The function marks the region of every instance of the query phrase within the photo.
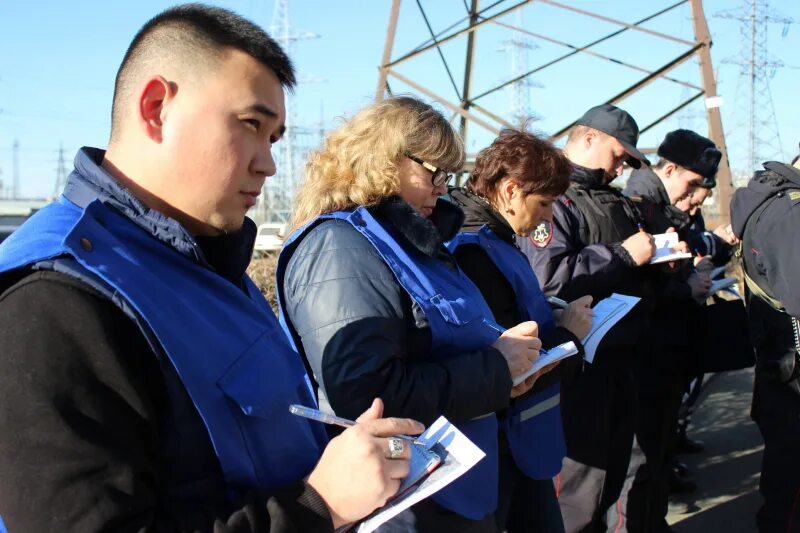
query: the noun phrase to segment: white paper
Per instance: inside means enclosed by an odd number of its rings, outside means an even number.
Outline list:
[[[679,243],[679,235],[675,232],[666,233],[653,235],[655,243],[656,251],[654,257],[650,260],[650,264],[655,264],[682,259],[692,258],[691,253],[681,252],[675,252],[671,249]]]
[[[707,294],[712,294],[720,290],[729,288],[734,285],[738,282],[737,278],[733,277],[728,277],[713,281]]]
[[[381,525],[404,510],[435,493],[465,473],[484,457],[484,453],[444,417],[439,417],[418,439],[432,447],[442,458],[442,464],[418,485],[404,494],[389,502],[358,525],[357,532],[366,533],[373,531]]]
[[[557,346],[549,350],[540,350],[540,355],[529,370],[523,374],[513,379],[513,385],[516,386],[532,375],[546,366],[560,360],[578,353],[579,351],[574,342],[570,341]]]
[[[584,358],[587,362],[592,363],[599,343],[609,330],[635,306],[641,298],[614,293],[609,297],[597,303],[592,310],[593,317],[591,330],[581,341],[584,347]]]

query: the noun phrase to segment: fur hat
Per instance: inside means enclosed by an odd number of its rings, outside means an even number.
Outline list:
[[[690,130],[680,129],[668,133],[656,152],[662,158],[701,175],[704,179],[700,186],[712,189],[716,184],[715,178],[722,155],[712,141]]]

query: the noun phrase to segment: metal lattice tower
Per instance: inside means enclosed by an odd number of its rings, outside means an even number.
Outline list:
[[[290,218],[297,184],[302,174],[302,161],[307,151],[319,142],[317,128],[306,128],[298,126],[293,96],[290,92],[285,95],[286,119],[286,130],[283,137],[273,150],[277,171],[277,175],[267,178],[253,216],[257,222],[287,223]],[[293,57],[292,50],[296,41],[320,38],[318,34],[311,32],[296,32],[291,28],[289,20],[289,0],[275,0],[269,32],[289,56]],[[298,83],[318,82],[323,80],[317,78],[299,78]]]
[[[510,54],[511,77],[519,80],[508,86],[509,100],[511,104],[509,112],[510,122],[520,128],[524,128],[527,123],[538,118],[531,110],[529,92],[530,88],[542,88],[542,84],[530,78],[520,76],[528,71],[528,51],[539,47],[523,34],[519,29],[524,27],[523,10],[519,9],[516,13],[515,27],[512,31],[512,37],[509,41],[505,41],[501,50]]]
[[[64,151],[63,144],[60,144],[59,148],[55,184],[53,193],[53,197],[58,197],[65,187],[68,173]]]
[[[711,38],[701,0],[677,0],[653,13],[633,21],[622,20],[565,3],[561,0],[494,0],[483,4],[478,0],[448,1],[454,22],[434,32],[421,1],[415,3],[426,24],[414,24],[426,39],[418,46],[395,53],[394,46],[402,0],[393,0],[376,90],[377,101],[394,91],[412,91],[438,103],[461,119],[460,132],[466,146],[470,146],[470,128],[476,127],[495,135],[500,129],[519,127],[502,117],[504,110],[498,109],[496,93],[522,80],[539,75],[546,69],[577,56],[586,56],[637,72],[637,78],[626,87],[614,88],[596,103],[618,104],[655,82],[677,85],[691,89],[688,99],[666,110],[663,100],[648,102],[648,114],[660,113],[652,122],[639,125],[642,134],[662,123],[696,101],[704,102],[708,136],[723,153],[717,177],[718,187],[715,199],[719,207],[719,218],[728,219],[731,190],[731,177],[714,72],[710,56]],[[561,49],[555,57],[527,69],[520,74],[493,86],[476,90],[471,81],[476,62],[481,56],[475,52],[476,35],[485,27],[500,26]],[[518,10],[533,3],[560,11],[563,16],[592,18],[613,27],[609,32],[586,39],[581,35],[557,37],[551,28],[538,28],[534,31],[504,22],[504,18]],[[681,48],[665,63],[643,66],[623,57],[613,57],[601,51],[601,45],[624,34],[623,38],[658,39],[671,42],[670,46]],[[432,74],[428,68],[423,76],[413,76],[404,64],[420,56],[438,54],[448,75],[452,92],[443,84],[434,88],[430,82]],[[693,35],[687,39],[651,27],[654,20],[681,7],[691,11]],[[449,53],[450,61],[458,57],[458,66],[463,65],[463,85],[456,84],[448,59],[441,50],[446,47],[451,53],[465,41],[464,55]],[[673,71],[692,59],[698,61],[699,81],[687,81]],[[564,138],[578,119],[575,115],[573,121],[549,132],[552,142]],[[437,0],[436,5],[438,9],[445,0]],[[576,114],[584,109],[575,109]]]
[[[776,159],[782,161],[784,157],[770,86],[770,82],[777,69],[784,66],[783,62],[771,58],[768,52],[768,32],[770,23],[779,23],[784,25],[783,33],[785,36],[789,26],[796,21],[770,10],[767,0],[744,0],[738,9],[718,13],[716,17],[736,20],[740,21],[741,47],[740,57],[734,60],[729,59],[722,62],[740,66],[739,90],[745,88],[748,94],[748,102],[746,118],[740,122],[745,124],[747,152],[746,167],[743,175],[749,175],[760,166],[763,161]]]

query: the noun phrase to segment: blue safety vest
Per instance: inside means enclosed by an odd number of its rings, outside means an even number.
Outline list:
[[[501,430],[505,431],[515,462],[525,474],[533,479],[550,479],[559,472],[566,452],[560,409],[560,384],[556,383],[540,391],[528,394],[514,401],[499,422]],[[518,311],[523,322],[532,320],[538,322],[540,336],[546,336],[556,325],[551,309],[540,288],[536,277],[527,259],[519,249],[499,238],[488,226],[484,225],[478,232],[459,233],[447,246],[452,251],[463,244],[477,244],[484,250],[514,289]]]
[[[316,405],[301,360],[291,348],[275,316],[254,284],[245,276],[247,294],[227,280],[150,235],[123,214],[96,199],[82,209],[63,197],[42,209],[0,245],[0,273],[26,267],[67,272],[101,292],[134,320],[157,354],[165,354],[174,367],[208,431],[232,499],[245,489],[271,492],[310,473],[327,441],[323,428],[288,413],[290,403]]]
[[[299,338],[285,312],[284,291],[285,270],[297,245],[308,231],[325,219],[345,220],[371,243],[392,271],[399,283],[424,312],[430,326],[432,339],[429,358],[444,358],[471,351],[485,349],[496,341],[497,334],[483,323],[483,317],[493,319],[491,311],[477,288],[461,270],[401,244],[391,233],[395,230],[385,228],[366,208],[360,207],[352,211],[342,211],[325,214],[292,233],[285,243],[278,262],[277,281],[281,320],[290,336],[299,344]],[[494,413],[488,413],[475,419],[454,424],[485,453],[486,457],[465,474],[432,496],[437,503],[467,518],[477,520],[496,510],[498,490],[498,461],[497,420]],[[301,351],[303,346],[295,346]]]

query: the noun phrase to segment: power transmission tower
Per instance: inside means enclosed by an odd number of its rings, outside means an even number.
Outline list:
[[[267,179],[257,206],[255,217],[257,222],[287,223],[290,218],[297,184],[302,173],[301,160],[312,146],[318,143],[316,128],[305,128],[297,125],[293,94],[285,94],[286,118],[286,132],[273,153],[277,169],[276,175]],[[293,58],[292,50],[296,41],[320,38],[318,34],[311,32],[294,32],[289,23],[289,0],[276,0],[273,9],[272,19],[269,29],[270,34],[281,46],[289,56]],[[314,77],[298,78],[298,83],[320,82],[324,80]]]
[[[56,179],[53,193],[53,197],[58,197],[61,193],[66,185],[67,173],[67,167],[64,154],[63,143],[59,147],[59,152],[56,173]]]
[[[528,77],[520,77],[528,71],[528,51],[540,48],[519,30],[524,27],[523,16],[523,9],[516,11],[515,27],[512,31],[512,38],[504,42],[501,50],[510,53],[511,77],[519,80],[507,87],[511,109],[509,115],[512,123],[523,130],[528,122],[540,118],[531,111],[529,93],[529,88],[542,88],[542,84]]]
[[[19,141],[15,138],[12,148],[12,175],[11,198],[16,200],[19,196]]]
[[[767,0],[743,0],[739,8],[718,13],[716,17],[740,21],[741,45],[740,56],[736,59],[727,59],[722,62],[739,65],[740,69],[739,88],[745,87],[748,94],[748,105],[746,109],[746,137],[747,153],[744,174],[749,176],[764,161],[773,159],[784,160],[783,150],[770,88],[770,82],[778,68],[785,66],[782,62],[772,58],[768,52],[768,35],[769,25],[775,23],[783,24],[783,36],[787,33],[790,25],[796,21],[770,9]]]

